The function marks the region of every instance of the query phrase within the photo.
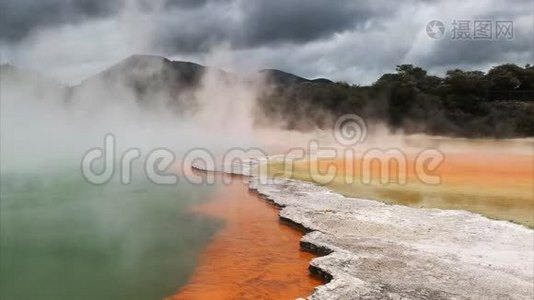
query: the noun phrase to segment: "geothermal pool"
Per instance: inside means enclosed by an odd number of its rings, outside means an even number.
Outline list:
[[[7,299],[163,299],[174,295],[173,299],[206,299],[211,296],[229,298],[245,294],[277,298],[292,298],[309,295],[320,282],[308,276],[307,266],[313,255],[299,251],[300,232],[278,222],[278,210],[248,191],[248,187],[239,180],[230,185],[198,186],[183,181],[176,186],[156,186],[145,181],[123,186],[117,183],[95,186],[82,181],[78,173],[54,174],[3,174],[1,184],[0,298]]]
[[[0,298],[5,299],[131,299],[221,299],[243,298],[292,299],[309,295],[322,282],[309,276],[307,268],[313,255],[299,250],[299,243],[302,233],[278,221],[278,209],[248,190],[239,176],[229,185],[194,185],[182,180],[176,186],[159,186],[140,180],[128,185],[111,182],[100,187],[83,181],[79,171],[55,171],[46,173],[2,173],[0,184]],[[344,159],[322,160],[321,165],[337,164],[341,171],[336,179],[327,186],[347,195],[418,207],[434,207],[448,209],[464,209],[498,219],[508,220],[532,227],[534,223],[534,200],[533,193],[534,155],[530,152],[519,151],[515,152],[456,151],[446,153],[446,160],[439,169],[443,182],[438,186],[421,185],[413,180],[413,174],[408,174],[408,183],[404,186],[360,185],[344,185],[341,180],[346,163]],[[310,180],[306,164],[297,162],[294,178]],[[281,167],[272,163],[271,168]]]

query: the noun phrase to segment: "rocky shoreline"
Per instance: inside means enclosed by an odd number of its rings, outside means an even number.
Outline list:
[[[326,279],[327,283],[317,287],[308,299],[514,299],[531,299],[534,295],[534,231],[523,226],[504,221],[492,220],[470,212],[433,209],[418,209],[395,205],[387,205],[380,202],[362,199],[348,198],[322,187],[309,183],[286,179],[278,179],[265,182],[255,175],[254,165],[245,164],[223,167],[224,172],[249,176],[249,188],[280,208],[280,219],[297,227],[306,233],[300,241],[301,248],[321,256],[311,260],[309,271]]]

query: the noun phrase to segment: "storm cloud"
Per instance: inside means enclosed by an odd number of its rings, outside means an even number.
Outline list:
[[[277,68],[306,77],[322,77],[362,84],[370,83],[383,73],[394,70],[396,64],[409,63],[420,65],[433,73],[443,73],[447,68],[487,69],[493,65],[503,63],[525,64],[534,62],[534,49],[533,0],[517,0],[513,4],[490,0],[434,1],[426,0],[397,1],[347,0],[333,1],[311,0],[158,0],[154,1],[142,0],[5,0],[0,3],[0,34],[2,61],[51,73],[60,80],[78,81],[132,54],[141,53],[161,55],[176,59],[205,63],[211,49],[225,45],[233,50],[235,68],[249,70],[256,68]],[[454,20],[472,20],[512,21],[514,37],[508,39],[472,40],[456,40],[452,38]],[[445,26],[444,36],[439,39],[431,38],[426,31],[426,26],[430,20],[440,20]]]
[[[97,0],[80,0],[76,1],[60,0],[4,0],[0,2],[0,39],[10,41],[14,41],[22,39],[30,33],[35,28],[65,24],[74,24],[89,19],[109,16],[115,14],[118,10],[119,6],[117,1]]]

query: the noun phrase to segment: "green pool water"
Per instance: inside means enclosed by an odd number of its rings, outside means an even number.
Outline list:
[[[22,299],[161,299],[174,293],[187,279],[194,269],[198,254],[221,224],[217,221],[192,214],[188,210],[191,205],[207,201],[215,187],[191,185],[183,180],[175,186],[157,186],[151,183],[141,181],[130,185],[111,183],[101,186],[92,185],[84,181],[79,173],[74,172],[59,174],[1,174],[0,229],[0,299],[13,300]]]

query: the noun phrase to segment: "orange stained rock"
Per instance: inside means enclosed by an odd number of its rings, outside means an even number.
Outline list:
[[[286,225],[279,222],[278,209],[248,190],[240,177],[234,177],[231,184],[222,186],[213,201],[194,207],[194,212],[219,218],[225,221],[225,225],[214,237],[202,254],[196,270],[187,284],[169,299],[175,300],[184,299],[190,300],[195,299],[294,299],[308,296],[321,281],[310,276],[307,269],[310,261],[314,255],[300,250],[299,243],[302,233]]]
[[[395,203],[418,207],[467,210],[485,215],[491,218],[507,220],[534,227],[534,155],[530,154],[513,153],[469,152],[462,152],[444,153],[444,159],[441,165],[430,173],[441,177],[441,184],[428,184],[420,179],[415,172],[415,155],[411,154],[406,155],[406,184],[379,183],[381,167],[380,163],[365,164],[361,158],[351,159],[326,159],[322,158],[317,161],[310,161],[302,160],[295,164],[295,178],[314,181],[308,174],[314,173],[315,168],[311,167],[312,163],[318,164],[318,169],[323,175],[331,165],[337,170],[335,180],[325,185],[348,196],[380,200],[389,203]],[[390,175],[385,178],[395,181],[398,168],[398,164],[392,164],[387,170]],[[367,167],[373,181],[371,185],[362,183],[363,174],[366,170],[363,166]],[[346,177],[355,179],[350,183],[343,181]]]
[[[431,174],[440,176],[443,184],[458,184],[467,186],[512,189],[521,188],[532,191],[534,184],[534,155],[518,154],[486,153],[446,153],[442,162]],[[344,176],[351,174],[356,177],[360,177],[364,169],[362,160],[358,158],[349,162],[344,159],[319,159],[317,163],[320,171],[324,173],[329,166],[335,166],[338,176]],[[415,172],[415,155],[406,155],[406,173],[408,181],[418,181]],[[371,168],[370,173],[374,179],[379,179],[381,166],[376,160],[369,164]],[[392,163],[388,169],[389,173],[393,176],[397,175],[399,164]],[[297,169],[308,169],[311,162],[303,161],[296,163]],[[351,166],[351,172],[347,171],[347,166]]]

